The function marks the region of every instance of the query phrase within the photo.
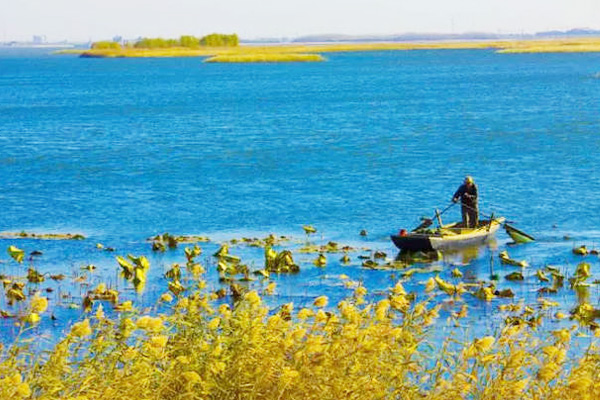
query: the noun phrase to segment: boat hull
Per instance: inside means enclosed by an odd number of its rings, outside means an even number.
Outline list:
[[[391,238],[396,247],[402,250],[409,251],[423,251],[446,250],[460,249],[465,247],[476,246],[484,244],[494,237],[497,230],[504,221],[504,218],[493,219],[491,224],[487,221],[482,221],[477,229],[466,229],[454,228],[457,233],[448,234],[438,233],[420,233],[412,232],[402,236],[398,235],[392,235]]]

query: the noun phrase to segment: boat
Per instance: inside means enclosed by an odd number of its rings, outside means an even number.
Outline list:
[[[485,220],[480,220],[476,228],[467,228],[461,223],[457,222],[445,225],[441,225],[436,228],[430,228],[421,226],[410,232],[402,230],[396,235],[391,236],[392,241],[400,250],[407,251],[421,251],[425,252],[430,251],[459,249],[465,247],[481,245],[489,241],[505,221],[505,217],[498,217]]]

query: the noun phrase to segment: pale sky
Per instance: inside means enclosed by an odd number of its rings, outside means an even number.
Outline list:
[[[313,34],[398,34],[410,32],[425,33],[459,33],[468,32],[511,33],[531,33],[548,30],[566,30],[574,28],[600,29],[600,0],[200,0],[0,0],[0,41],[21,40],[31,41],[33,35],[45,35],[48,41],[73,41],[104,40],[119,35],[125,38],[148,37],[178,37],[183,34],[199,36],[213,32],[238,34],[244,39],[295,37]]]

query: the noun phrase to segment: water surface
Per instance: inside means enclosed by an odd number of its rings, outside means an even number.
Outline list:
[[[54,56],[41,51],[0,49],[0,166],[2,231],[81,232],[90,239],[80,242],[1,241],[5,248],[11,244],[45,253],[34,264],[42,272],[81,274],[80,267],[93,262],[99,268],[87,279],[91,287],[100,282],[119,284],[114,254],[96,250],[97,241],[117,248],[116,254],[151,254],[146,238],[160,232],[209,235],[215,242],[204,246],[212,287],[219,288],[210,255],[222,241],[241,236],[291,235],[296,242],[306,240],[300,226],[310,223],[319,229],[315,241],[333,240],[396,254],[388,234],[417,225],[419,217],[445,207],[466,173],[472,175],[478,184],[483,212],[505,216],[539,239],[537,243],[508,249],[513,257],[527,259],[532,265],[523,284],[500,280],[499,286],[512,288],[518,297],[534,303],[539,283],[532,273],[547,264],[558,265],[569,275],[580,260],[570,253],[573,246],[585,243],[591,248],[599,243],[600,159],[594,153],[600,146],[600,54],[497,54],[490,50],[401,51],[329,54],[325,63],[291,64],[203,64],[199,58],[142,59],[82,59],[71,56]],[[376,298],[398,278],[396,272],[364,270],[355,256],[351,267],[341,267],[333,255],[325,270],[311,265],[313,256],[296,255],[304,272],[298,275],[277,277],[279,300],[309,305],[315,296],[325,293],[338,300],[349,294],[336,277],[342,273],[363,282]],[[63,304],[79,301],[88,288],[75,283],[41,284],[56,289],[49,297],[59,321],[43,323],[39,329],[51,336],[82,313]],[[496,244],[462,260],[447,256],[442,277],[449,279],[450,262],[468,261],[462,268],[475,280],[489,278],[490,259],[506,247],[507,235],[500,233]],[[162,273],[173,262],[183,262],[182,250],[152,257],[152,277],[143,295],[125,294],[143,304],[151,304],[166,286]],[[506,299],[487,303],[468,297],[473,321],[484,320],[483,330],[496,330],[502,317],[496,310]],[[566,288],[554,297],[566,312],[579,301],[574,292]],[[236,249],[255,269],[263,262],[261,249]],[[3,274],[14,274],[26,271],[4,255]],[[422,276],[405,284],[422,295]],[[587,257],[595,277],[600,277],[597,257]],[[443,216],[446,221],[460,218],[457,206]],[[591,287],[588,301],[598,304],[598,289]],[[494,264],[501,277],[515,269]],[[357,235],[362,228],[368,231],[367,239]]]

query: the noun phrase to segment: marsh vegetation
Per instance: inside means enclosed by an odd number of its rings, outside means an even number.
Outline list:
[[[340,52],[405,50],[468,49],[490,49],[500,53],[600,52],[600,38],[590,38],[545,40],[499,41],[440,42],[414,43],[407,42],[397,43],[341,43],[306,45],[291,44],[287,45],[259,46],[239,45],[238,35],[223,35],[215,34],[200,38],[189,36],[182,36],[178,39],[143,39],[134,44],[123,46],[110,42],[97,42],[88,50],[65,50],[57,53],[70,54],[80,54],[85,57],[220,57],[215,60],[236,60],[231,62],[256,62],[261,59],[271,58],[269,62],[285,61],[316,61],[315,56],[322,54]]]
[[[28,339],[42,322],[53,317],[55,305],[40,288],[47,275],[39,272],[30,258],[27,274],[4,275],[3,316],[21,327],[21,336],[2,347],[0,362],[0,397],[20,399],[238,399],[435,398],[520,399],[524,398],[591,399],[600,395],[597,379],[600,362],[596,337],[600,332],[596,319],[600,312],[584,299],[568,314],[555,311],[560,303],[541,296],[563,291],[584,290],[590,286],[590,263],[580,261],[566,286],[562,268],[548,266],[524,277],[538,281],[540,297],[532,304],[518,298],[497,279],[472,281],[457,266],[445,280],[430,259],[417,254],[402,260],[391,260],[384,251],[332,242],[320,243],[311,238],[318,230],[305,225],[306,239],[272,235],[262,238],[241,238],[213,244],[203,235],[157,235],[148,239],[147,252],[167,252],[180,261],[164,268],[155,304],[144,304],[124,292],[128,286],[142,294],[149,275],[158,268],[146,255],[114,255],[114,269],[126,283],[121,289],[103,282],[91,286],[81,279],[80,319],[57,334],[52,346],[41,349]],[[361,282],[343,274],[334,277],[346,294],[333,304],[327,292],[316,295],[302,305],[280,300],[278,278],[312,268],[326,269],[339,257],[345,268],[386,269],[394,271],[388,288],[372,294]],[[469,324],[469,299],[494,305],[505,320],[495,331],[473,337]],[[6,249],[13,266],[21,270],[26,252],[14,244]],[[521,282],[529,265],[512,259],[505,251],[498,258],[508,266],[518,268]],[[236,254],[248,247],[264,254],[263,260],[247,260]],[[219,246],[202,260],[204,246]],[[573,257],[595,257],[591,252],[576,252]],[[72,279],[62,274],[47,277],[57,281]],[[210,269],[218,272],[218,282],[211,282]],[[566,327],[555,323],[568,318],[573,322]],[[95,267],[86,265],[84,274],[93,274]],[[97,243],[96,251],[104,251],[107,247]]]

